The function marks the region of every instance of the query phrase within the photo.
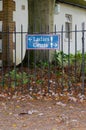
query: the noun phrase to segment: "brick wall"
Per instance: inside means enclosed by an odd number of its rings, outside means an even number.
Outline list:
[[[15,2],[12,0],[2,0],[3,4],[3,8],[2,9],[4,10],[0,11],[0,21],[2,21],[3,25],[3,32],[9,32],[7,31],[12,32],[14,31],[15,23],[13,20],[13,11],[15,11]],[[9,59],[10,64],[14,63],[13,62],[13,34],[11,33],[8,37],[8,34],[3,33],[3,36],[1,33],[0,38],[2,38],[3,42],[2,43],[3,49],[2,50],[2,54],[0,54],[0,56],[1,58],[3,53],[3,61],[4,65],[7,65]],[[8,49],[8,45],[9,43],[9,47]]]

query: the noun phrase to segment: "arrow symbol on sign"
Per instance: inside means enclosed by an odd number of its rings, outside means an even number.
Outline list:
[[[28,38],[29,41],[32,41],[32,38]]]

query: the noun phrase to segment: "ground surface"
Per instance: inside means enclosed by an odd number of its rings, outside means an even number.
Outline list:
[[[0,130],[86,130],[86,101],[82,99],[78,99],[73,97],[66,98],[68,99],[60,98],[58,101],[58,98],[54,99],[48,98],[46,98],[39,100],[32,98],[27,94],[28,95],[20,96],[14,96],[10,99],[11,98],[6,95],[0,95]]]

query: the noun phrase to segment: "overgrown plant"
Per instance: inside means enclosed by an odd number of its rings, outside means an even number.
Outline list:
[[[26,72],[18,72],[15,70],[13,70],[5,74],[5,80],[9,79],[9,77],[12,82],[12,86],[13,84],[16,85],[14,84],[19,85],[20,82],[21,84],[21,80],[23,84],[27,84],[29,80],[28,76]],[[13,83],[13,81],[14,81],[14,82]]]
[[[86,73],[86,64],[85,66],[86,62],[85,61],[86,57],[86,53],[83,54],[79,51],[76,52],[76,54],[65,54],[65,53],[61,51],[59,52],[55,52],[54,57],[53,63],[55,63],[59,68],[63,68],[61,67],[65,68],[66,72],[68,72],[74,75],[75,74],[79,76],[77,77],[81,77],[82,73],[82,69],[83,70],[85,75]]]
[[[62,61],[65,67],[68,63],[68,55],[61,51],[59,52],[55,52],[53,58],[54,56],[53,61],[53,63],[57,63],[55,64],[61,67],[62,67]]]

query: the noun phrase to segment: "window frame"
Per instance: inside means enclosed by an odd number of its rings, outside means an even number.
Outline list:
[[[72,31],[72,15],[69,14],[65,14],[65,38],[68,39],[72,39],[72,32],[69,31]],[[68,33],[69,33],[69,34],[68,35]]]

